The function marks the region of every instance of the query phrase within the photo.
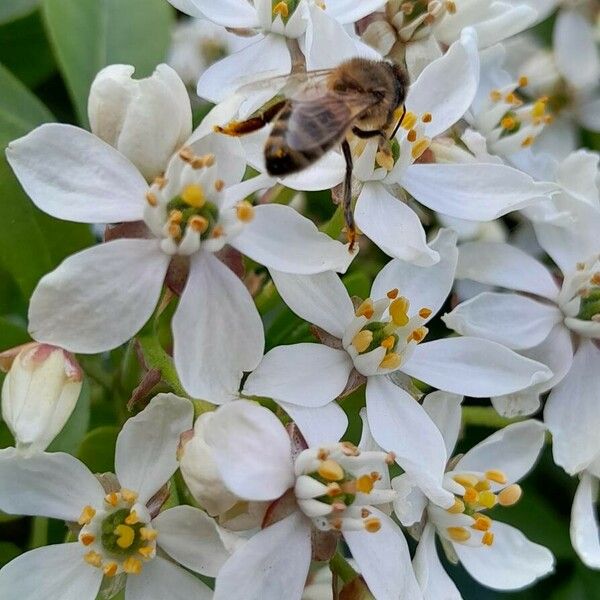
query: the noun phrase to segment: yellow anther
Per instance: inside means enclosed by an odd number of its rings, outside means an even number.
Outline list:
[[[192,151],[189,147],[185,147],[181,148],[178,154],[181,160],[188,163],[192,161],[195,157],[194,153]]]
[[[395,288],[387,292],[387,297],[391,300],[393,300],[397,298],[399,292],[398,288]]]
[[[113,507],[115,507],[119,502],[121,497],[119,493],[115,492],[114,492],[107,494],[104,499],[105,503]]]
[[[385,369],[396,369],[400,366],[401,362],[401,356],[394,352],[390,352],[383,358],[379,365],[380,368]]]
[[[591,276],[590,280],[590,284],[591,283],[596,286],[600,286],[600,272],[596,272]]]
[[[219,225],[218,225],[213,228],[211,235],[212,238],[218,238],[224,235],[224,230],[223,226]]]
[[[431,140],[427,138],[422,138],[413,144],[411,152],[412,158],[416,160],[428,149],[431,143]]]
[[[216,162],[216,158],[214,154],[206,154],[208,155],[204,155],[203,160],[204,158],[204,166],[208,167],[212,167],[215,163]]]
[[[246,201],[240,201],[236,206],[236,210],[237,218],[244,223],[248,223],[252,221],[254,217],[254,208],[250,202]]]
[[[471,487],[475,487],[479,480],[475,475],[467,474],[458,474],[453,476],[453,480],[457,483],[465,488]]]
[[[78,525],[85,525],[89,524],[91,520],[92,520],[96,513],[95,509],[88,505],[84,507],[78,520]]]
[[[500,91],[498,90],[492,90],[490,93],[490,97],[492,101],[497,102],[501,100],[502,99],[502,95]]]
[[[406,15],[411,15],[414,9],[414,6],[412,2],[404,2],[401,6],[400,8],[402,12]]]
[[[425,112],[421,117],[422,122],[426,123],[430,123],[432,120],[432,114],[428,112]]]
[[[535,141],[535,137],[533,136],[526,136],[521,143],[521,147],[526,148],[532,146]]]
[[[215,189],[217,192],[221,192],[224,188],[225,186],[225,182],[221,179],[217,179],[214,184]]]
[[[320,476],[325,479],[329,481],[341,481],[344,477],[344,470],[335,460],[328,459],[321,462],[317,471]]]
[[[133,543],[135,539],[135,531],[133,528],[123,524],[119,524],[114,530],[115,535],[119,536],[116,541],[117,544],[120,548],[125,549],[129,548]]]
[[[499,470],[493,469],[494,470],[489,470],[485,472],[486,479],[503,485],[507,483],[507,479],[506,474]]]
[[[407,313],[410,305],[408,300],[404,297],[401,296],[392,301],[389,308],[389,312],[391,317],[394,324],[398,326],[403,326],[407,324],[409,320]]]
[[[171,238],[176,239],[180,239],[182,234],[182,230],[180,225],[176,223],[170,223],[168,227],[168,233]]]
[[[356,317],[364,316],[368,319],[372,318],[374,313],[373,302],[370,298],[366,298],[358,307],[355,312]]]
[[[355,445],[347,441],[343,441],[345,442],[341,442],[341,447],[342,453],[346,456],[360,456],[360,450]]]
[[[487,531],[492,525],[492,520],[485,515],[479,514],[475,514],[477,515],[472,515],[476,518],[472,528],[481,531]]]
[[[88,546],[94,542],[96,538],[93,534],[88,533],[84,533],[79,537],[79,541],[85,546]]]
[[[476,484],[475,489],[480,492],[482,491],[489,490],[491,486],[490,487],[490,483],[486,480],[481,480]]]
[[[170,211],[168,219],[170,223],[180,224],[183,219],[183,214],[181,211],[177,210],[173,210],[171,211]]]
[[[289,15],[289,8],[285,1],[281,1],[273,7],[272,12],[273,16],[279,15],[283,18],[287,18]]]
[[[408,131],[407,136],[407,140],[412,143],[414,143],[415,142],[417,138],[417,134],[416,130],[412,129]]]
[[[497,497],[498,503],[502,506],[511,506],[515,504],[520,498],[522,494],[522,488],[517,484],[512,484],[499,492]]]
[[[152,541],[156,540],[158,536],[158,532],[154,529],[152,528],[142,527],[139,531],[140,536],[143,541]]]
[[[163,175],[159,176],[158,176],[154,178],[153,184],[156,185],[161,191],[165,186],[168,180]]]
[[[545,102],[541,100],[537,100],[534,104],[532,108],[532,113],[531,113],[534,118],[540,118],[544,116],[545,114],[546,107],[546,103]]]
[[[357,479],[356,486],[357,491],[365,494],[369,494],[372,490],[374,486],[374,482],[370,475],[363,475]]]
[[[478,502],[479,498],[479,494],[475,488],[474,487],[470,487],[465,490],[463,497],[465,501],[466,502],[470,504],[474,504]]]
[[[408,336],[407,341],[410,341],[409,342],[414,340],[416,343],[420,343],[426,336],[429,330],[425,327],[420,327],[416,329]]]
[[[97,568],[101,567],[102,563],[102,557],[99,553],[94,551],[90,551],[84,555],[84,561],[89,564]]]
[[[135,510],[131,510],[129,515],[125,518],[125,524],[130,525],[134,525],[138,523],[139,523],[140,519]]]
[[[158,202],[156,195],[151,192],[147,192],[146,195],[146,200],[149,205],[153,207],[157,206]]]
[[[449,14],[455,14],[457,10],[457,8],[455,2],[451,0],[447,0],[445,3],[446,8]]]
[[[209,225],[209,221],[204,217],[200,215],[195,215],[190,218],[188,223],[191,229],[196,232],[202,234],[207,230]]]
[[[373,338],[373,332],[366,330],[362,330],[357,333],[352,340],[352,344],[355,349],[359,353],[365,352],[372,342]]]
[[[463,513],[465,509],[465,505],[464,502],[457,498],[455,498],[455,500],[454,505],[447,509],[446,509],[448,513],[453,514],[458,514]]]
[[[396,338],[393,336],[388,336],[388,337],[381,341],[380,345],[388,350],[392,350],[396,342]]]
[[[327,489],[328,487],[327,492],[326,491],[327,496],[334,497],[339,495],[342,493],[342,489],[339,484],[335,482],[332,482],[328,484]]]
[[[424,307],[420,309],[418,314],[419,314],[420,317],[426,319],[430,317],[432,313],[432,310]]]
[[[393,156],[390,152],[386,151],[378,151],[375,158],[377,164],[381,167],[388,171],[392,170],[394,166],[394,160]]]
[[[515,105],[521,104],[521,100],[518,97],[513,91],[505,96],[505,102]]]
[[[509,131],[511,131],[516,128],[519,123],[518,122],[513,116],[506,116],[501,120],[500,124],[503,129]]]
[[[181,196],[184,202],[190,206],[197,208],[202,208],[206,201],[204,191],[200,185],[196,184],[190,184],[182,191]]]
[[[117,564],[113,562],[108,562],[110,563],[106,563],[103,567],[103,572],[105,576],[110,577],[114,577],[116,574],[118,569],[118,565]]]
[[[478,503],[487,508],[491,508],[496,505],[497,500],[496,496],[493,492],[489,491],[483,491],[479,493],[479,498]]]
[[[493,545],[494,538],[494,534],[490,531],[486,531],[482,537],[482,544],[489,546]]]
[[[151,557],[154,554],[155,550],[154,546],[143,546],[138,549],[138,553],[147,559]]]
[[[366,531],[370,533],[374,533],[378,532],[381,528],[381,520],[376,517],[370,517],[364,521],[364,526]]]
[[[458,542],[464,542],[470,539],[471,535],[469,531],[464,527],[448,527],[447,530],[449,536],[451,540]]]
[[[520,76],[518,81],[519,87],[526,87],[528,84],[528,77],[526,76]]]
[[[123,563],[123,570],[128,574],[138,575],[142,572],[143,566],[142,562],[138,559],[133,557],[128,557]]]
[[[131,490],[124,488],[122,489],[121,490],[121,495],[124,501],[128,503],[128,504],[132,504],[136,502],[138,495],[137,493]]]
[[[404,116],[402,123],[403,128],[408,131],[412,130],[416,124],[418,119],[415,113],[408,111]]]

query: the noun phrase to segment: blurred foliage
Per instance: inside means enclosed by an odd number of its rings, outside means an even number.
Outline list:
[[[1,0],[0,7],[0,146],[3,150],[11,140],[26,134],[37,125],[54,120],[87,126],[87,92],[95,74],[105,65],[118,62],[134,64],[137,76],[146,76],[165,58],[175,13],[165,0]],[[40,212],[26,197],[1,154],[0,167],[0,350],[28,341],[26,322],[28,300],[39,278],[57,266],[63,258],[94,243],[95,237],[88,226],[56,220]],[[466,600],[526,599],[573,600],[600,600],[600,574],[585,568],[573,553],[569,538],[570,509],[575,482],[554,465],[548,447],[535,471],[524,484],[524,499],[512,509],[496,509],[495,516],[522,529],[532,540],[548,546],[557,557],[556,573],[526,591],[497,594],[476,584],[462,568],[446,565]],[[77,408],[49,450],[73,453],[94,471],[101,472],[113,470],[115,437],[129,414],[125,404],[142,376],[133,345],[103,355],[82,357],[86,379]],[[0,566],[24,551],[42,544],[64,542],[66,530],[60,522],[0,515]],[[272,285],[267,284],[256,299],[265,324],[267,349],[277,345],[314,340],[308,325],[293,314],[283,303]],[[371,280],[388,259],[378,250],[367,243],[343,280],[352,296],[368,297]],[[339,231],[339,215],[327,192],[306,193],[304,212],[322,226],[325,232]],[[364,405],[364,389],[359,389],[341,402],[351,421],[346,437],[358,443],[361,432],[360,410]],[[493,432],[487,427],[469,426],[463,433],[458,451],[468,448]],[[157,334],[164,348],[169,349],[168,316],[172,306],[162,316]],[[582,132],[583,145],[600,150],[600,135]],[[0,422],[0,448],[14,443],[5,425]],[[550,40],[552,25],[551,19],[536,28],[543,39]],[[197,124],[209,107],[205,105],[196,108],[193,121]],[[434,337],[446,334],[441,322],[430,333]],[[256,272],[266,274],[259,266]]]

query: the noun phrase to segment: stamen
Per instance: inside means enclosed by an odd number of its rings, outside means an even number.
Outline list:
[[[224,188],[225,186],[225,182],[221,179],[217,179],[214,184],[215,189],[217,192],[221,192]]]
[[[362,353],[369,347],[373,340],[373,332],[368,330],[362,330],[355,335],[352,341],[352,344],[358,353]]]
[[[471,528],[481,531],[486,531],[490,528],[492,524],[492,520],[486,516],[481,514],[477,514],[477,518]]]
[[[530,135],[525,138],[521,143],[521,147],[526,148],[532,146],[535,141],[535,137]]]
[[[206,201],[203,189],[200,185],[196,184],[190,184],[182,191],[181,196],[184,202],[190,206],[196,208],[202,208]]]
[[[84,561],[89,564],[95,567],[99,568],[102,564],[102,557],[99,553],[94,551],[90,551],[84,555]]]
[[[133,557],[128,557],[123,563],[123,569],[127,574],[131,574],[138,575],[142,572],[143,566],[142,562],[140,560]]]
[[[486,531],[482,537],[482,544],[487,545],[485,546],[490,546],[492,545],[494,540],[494,536],[493,532],[489,531]]]
[[[356,482],[356,487],[357,491],[362,492],[360,493],[368,494],[372,491],[374,486],[374,482],[371,476],[367,475],[362,475]]]
[[[321,463],[318,469],[318,474],[325,479],[331,481],[341,481],[344,477],[344,471],[340,465],[333,460],[327,459]]]
[[[133,525],[139,523],[139,518],[135,510],[132,510],[128,516],[124,519],[125,524],[129,525]]]
[[[508,115],[503,118],[500,123],[501,127],[505,130],[510,131],[514,130],[518,125],[519,124],[516,118],[512,116]]]
[[[346,441],[342,442],[341,443],[341,447],[342,451],[345,456],[358,456],[360,455],[360,451],[355,445],[350,442]]]
[[[475,489],[480,492],[482,491],[489,490],[491,486],[490,487],[490,483],[486,480],[481,480],[476,484]]]
[[[158,536],[158,532],[154,529],[152,528],[142,527],[139,531],[140,538],[144,541],[152,541],[156,540]]]
[[[409,130],[407,136],[407,140],[412,143],[413,143],[416,141],[417,137],[417,133],[414,129],[410,129],[412,130]]]
[[[145,197],[148,204],[153,207],[157,206],[158,202],[156,195],[151,192],[147,192]]]
[[[465,510],[465,506],[464,502],[457,498],[455,498],[455,500],[454,505],[447,509],[446,510],[448,513],[453,514],[459,514],[464,512]]]
[[[180,224],[182,222],[183,218],[183,213],[180,211],[175,209],[170,212],[170,213],[168,218],[170,223]]]
[[[192,230],[196,232],[201,234],[205,233],[209,226],[209,222],[206,218],[199,215],[194,215],[189,219],[188,224]]]
[[[213,238],[218,238],[224,235],[224,230],[223,226],[219,225],[218,225],[213,228],[211,236]]]
[[[409,341],[413,340],[417,343],[420,343],[426,336],[429,330],[425,327],[419,327],[419,328],[415,330],[408,336],[407,341]]]
[[[93,534],[87,533],[85,533],[80,536],[79,540],[84,546],[88,546],[94,542],[96,538]]]
[[[532,116],[535,118],[540,118],[544,116],[546,107],[546,103],[545,102],[541,100],[537,100],[534,104],[532,110]]]
[[[407,313],[410,305],[408,300],[404,297],[398,297],[390,304],[389,311],[391,317],[394,324],[401,327],[407,324],[409,320]]]
[[[165,186],[167,182],[166,176],[165,178],[164,175],[159,176],[155,177],[153,184],[156,185],[161,191]]]
[[[413,129],[417,122],[417,116],[412,112],[408,111],[404,116],[402,123],[402,128],[408,131]]]
[[[89,524],[96,514],[96,510],[91,506],[87,505],[83,509],[81,514],[78,520],[78,525],[85,525]]]
[[[236,212],[238,219],[244,223],[248,223],[252,221],[254,217],[254,208],[250,202],[246,201],[240,201],[236,206]]]
[[[474,504],[478,502],[479,498],[479,494],[474,487],[471,487],[466,489],[464,494],[463,497],[466,502],[470,504]]]
[[[522,494],[522,488],[517,484],[512,484],[499,492],[497,497],[498,503],[502,506],[511,506],[515,504],[520,498]]]
[[[493,492],[489,491],[483,491],[479,493],[479,497],[478,502],[486,508],[492,508],[497,502],[496,496]]]
[[[109,562],[111,563],[106,563],[103,568],[103,572],[105,576],[110,577],[114,577],[116,574],[118,569],[118,565],[113,562]]]
[[[110,506],[115,507],[118,503],[120,499],[120,494],[115,492],[114,492],[107,494],[104,499],[105,503],[109,504]]]
[[[446,8],[448,12],[448,13],[452,15],[456,13],[457,9],[455,2],[451,0],[447,0],[445,3]]]
[[[526,76],[520,76],[518,81],[519,87],[526,87],[528,84],[528,77]]]
[[[394,336],[390,336],[381,341],[380,345],[388,350],[392,350],[396,342],[396,338]]]
[[[432,120],[432,114],[428,112],[427,112],[423,114],[421,118],[422,122],[426,123],[430,123]]]
[[[135,539],[135,531],[133,528],[123,524],[119,524],[114,530],[115,535],[119,536],[116,541],[117,544],[120,548],[125,549],[129,548],[133,543]]]
[[[174,239],[178,239],[181,238],[182,232],[181,226],[176,223],[171,223],[168,227],[168,232],[170,237]]]
[[[370,298],[366,298],[358,307],[355,312],[356,317],[364,316],[368,319],[372,318],[374,313],[373,302]]]
[[[490,93],[490,97],[492,101],[497,102],[501,100],[502,99],[502,95],[500,91],[498,90],[492,90]]]
[[[398,288],[395,288],[387,292],[387,297],[391,300],[393,300],[397,298],[399,292]]]
[[[398,353],[390,352],[383,358],[379,365],[380,368],[385,369],[396,369],[400,366],[401,362],[401,357]]]
[[[381,521],[376,517],[365,519],[364,524],[365,530],[370,533],[374,533],[378,532],[381,528]]]
[[[124,488],[122,489],[121,490],[121,494],[124,501],[130,504],[134,504],[138,497],[137,493],[131,490]]]
[[[181,160],[185,162],[189,163],[194,159],[194,155],[192,151],[189,147],[185,147],[181,148],[178,154]]]
[[[153,554],[155,550],[153,546],[143,546],[138,549],[138,553],[147,559],[150,558]]]
[[[423,138],[414,143],[411,153],[413,159],[416,160],[428,149],[431,143],[431,140],[427,138]]]
[[[505,474],[501,471],[497,470],[487,470],[485,474],[486,479],[503,485],[507,483],[507,478]]]
[[[283,1],[281,1],[273,7],[272,12],[273,16],[275,16],[279,15],[283,18],[287,18],[289,15],[289,9],[287,4]]]
[[[449,536],[453,541],[460,542],[464,542],[470,539],[471,535],[467,529],[463,527],[448,527],[447,530]]]
[[[426,319],[430,317],[432,313],[432,310],[428,308],[421,308],[418,313],[421,318]]]
[[[475,487],[478,481],[478,479],[476,476],[468,474],[458,474],[453,476],[453,480],[457,483],[465,488],[471,487]]]

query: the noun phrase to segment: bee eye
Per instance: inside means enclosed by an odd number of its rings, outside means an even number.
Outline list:
[[[342,83],[336,83],[334,86],[334,91],[339,92],[345,92],[347,89],[346,85]]]

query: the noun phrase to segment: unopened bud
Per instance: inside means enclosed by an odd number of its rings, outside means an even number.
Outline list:
[[[100,71],[92,84],[88,101],[88,114],[92,132],[126,156],[140,171],[149,183],[164,172],[170,158],[188,139],[192,131],[192,119],[191,108],[186,87],[174,70],[165,64],[159,65],[150,77],[137,80],[132,78],[135,69],[132,65],[109,65]]]
[[[46,344],[32,343],[0,353],[0,367],[8,371],[2,387],[2,416],[15,438],[17,449],[27,452],[44,451],[62,429],[74,409],[82,387],[82,371],[73,355],[60,348]]]

